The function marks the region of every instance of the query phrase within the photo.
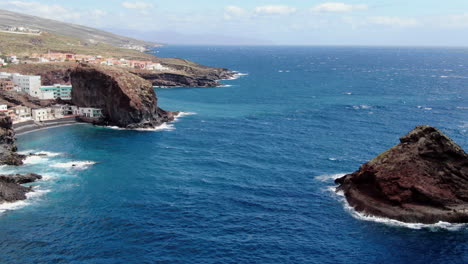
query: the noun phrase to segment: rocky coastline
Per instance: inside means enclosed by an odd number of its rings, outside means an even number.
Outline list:
[[[21,184],[31,183],[36,181],[42,179],[42,176],[32,173],[23,175],[19,174],[4,175],[0,175],[0,204],[6,202],[13,202],[27,199],[26,194],[33,191],[32,187],[26,187]],[[23,165],[23,161],[26,157],[25,155],[21,155],[17,153],[15,133],[12,124],[11,118],[0,112],[0,165],[5,165],[18,166]]]
[[[418,126],[408,134],[400,139],[400,143],[360,167],[358,171],[340,178],[335,181],[340,186],[336,189],[343,192],[348,203],[357,211],[368,215],[388,218],[408,223],[415,223],[434,224],[439,222],[460,223],[468,223],[468,155],[458,145],[436,128],[428,126]]]

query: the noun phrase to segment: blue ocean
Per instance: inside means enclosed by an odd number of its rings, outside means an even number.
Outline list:
[[[49,156],[29,158],[22,168],[3,167],[0,172],[36,172],[45,176],[27,201],[0,205],[0,263],[97,263],[357,263],[468,263],[468,226],[444,224],[430,225],[407,224],[356,214],[333,189],[335,177],[358,170],[360,165],[399,142],[399,138],[420,124],[430,124],[439,128],[468,151],[468,50],[452,48],[304,47],[208,47],[170,46],[156,50],[158,56],[190,59],[203,64],[228,68],[242,73],[237,79],[222,81],[226,86],[214,88],[187,88],[155,89],[162,109],[184,111],[177,121],[153,131],[120,130],[88,125],[75,125],[39,131],[18,136],[20,151],[46,152]]]

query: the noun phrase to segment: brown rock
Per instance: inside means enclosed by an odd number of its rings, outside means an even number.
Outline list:
[[[151,83],[123,69],[105,66],[86,64],[81,64],[73,70],[71,74],[73,88],[72,92],[73,104],[82,107],[90,107],[101,108],[105,117],[103,122],[108,125],[114,125],[126,128],[151,128],[173,120],[176,112],[171,112],[160,109],[157,105],[157,98],[153,87]]]
[[[336,183],[341,185],[336,190],[343,191],[347,200],[357,211],[376,216],[389,218],[410,223],[424,223],[429,224],[441,221],[455,223],[468,223],[468,156],[463,149],[437,129],[429,126],[419,126],[401,139],[401,143],[384,152],[369,162],[361,166],[359,170],[336,180]]]

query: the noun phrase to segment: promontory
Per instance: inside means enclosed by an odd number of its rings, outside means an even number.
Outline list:
[[[100,108],[102,111],[103,119],[96,122],[101,124],[126,128],[153,128],[160,125],[165,122],[169,122],[173,120],[177,112],[166,111],[158,107],[157,97],[151,82],[147,81],[136,75],[131,73],[126,70],[114,67],[88,64],[80,64],[71,71],[71,81],[73,86],[72,95],[72,101],[74,105],[81,107],[87,107]]]

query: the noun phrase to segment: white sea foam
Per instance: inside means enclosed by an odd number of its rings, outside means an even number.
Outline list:
[[[38,164],[43,163],[47,161],[48,161],[48,159],[47,157],[39,156],[29,156],[24,160],[24,164]]]
[[[364,105],[357,105],[353,106],[353,109],[357,110],[366,109],[371,109],[372,107],[368,105],[362,104]]]
[[[26,150],[17,152],[22,155],[28,155],[32,154],[41,155],[47,155],[41,157],[55,157],[64,155],[64,153],[55,152],[45,151],[39,151],[35,150],[31,149],[33,150]]]
[[[25,155],[27,155],[31,153],[35,153],[36,150],[30,149],[31,150],[18,151],[18,154]]]
[[[35,190],[32,192],[30,192],[26,194],[27,199],[26,200],[18,201],[10,203],[1,203],[0,206],[0,214],[8,211],[20,209],[25,207],[33,203],[38,198],[51,191],[49,190]]]
[[[418,230],[423,229],[428,229],[434,231],[438,230],[442,230],[457,231],[466,228],[468,228],[468,224],[456,224],[445,222],[439,222],[435,224],[409,223],[402,222],[400,221],[382,217],[378,217],[370,215],[357,211],[351,206],[349,204],[345,198],[343,192],[341,191],[336,192],[336,186],[330,186],[326,189],[331,193],[342,203],[345,210],[349,212],[351,216],[359,220],[379,223],[395,227],[401,227]],[[338,174],[334,175],[325,175],[317,177],[316,178],[322,177],[323,181],[333,178],[332,176],[341,175],[344,174]]]
[[[123,128],[115,126],[102,126],[105,128],[116,130],[125,130],[132,131],[130,130],[137,131],[150,131],[148,132],[155,131],[164,131],[162,130],[168,131],[175,130],[175,128],[172,124],[164,123],[154,128],[137,128],[131,129],[127,128]]]
[[[176,116],[175,117],[175,118],[173,122],[176,122],[180,120],[178,119],[186,116],[195,115],[197,114],[194,112],[181,112]]]
[[[49,157],[55,157],[64,155],[63,153],[55,152],[43,151],[41,151],[34,154],[47,155]]]
[[[336,174],[328,174],[317,176],[316,175],[315,179],[322,182],[326,182],[333,181],[346,175],[346,173],[340,173]]]
[[[416,107],[419,109],[426,110],[426,111],[430,111],[434,108],[429,107],[419,106]]]
[[[227,80],[235,80],[241,78],[241,77],[249,75],[250,74],[246,73],[235,72],[235,74],[231,77],[227,79],[223,79],[226,81]]]
[[[93,161],[72,161],[70,162],[56,163],[49,166],[54,168],[73,169],[82,170],[86,169],[95,164],[97,163]]]

